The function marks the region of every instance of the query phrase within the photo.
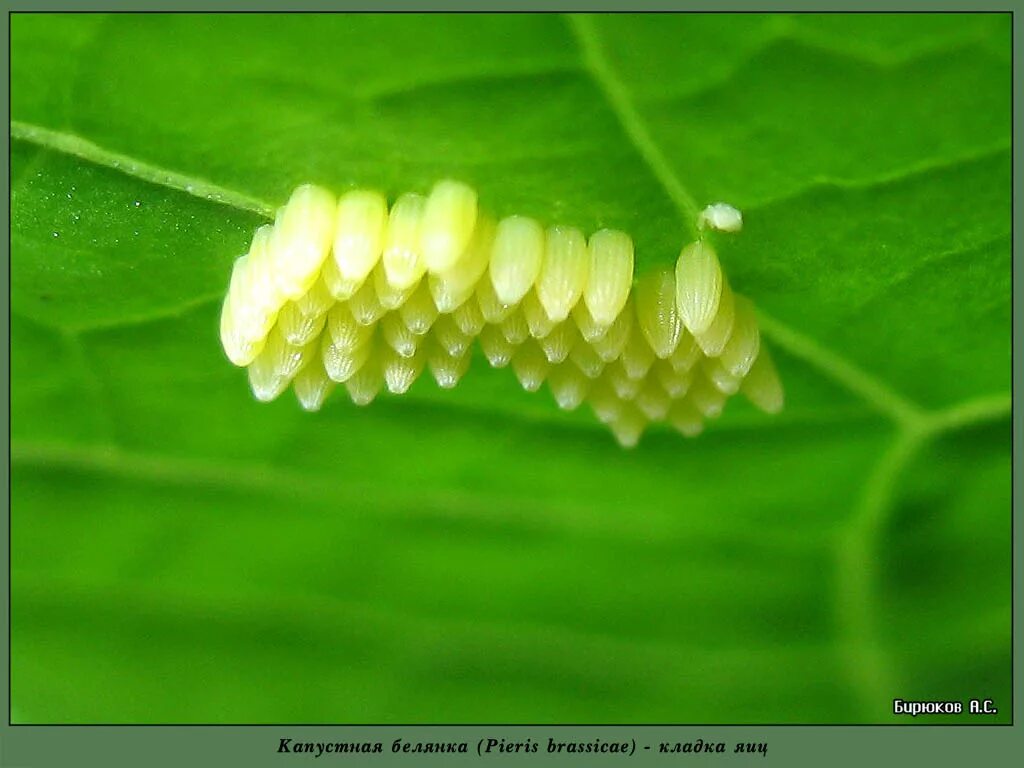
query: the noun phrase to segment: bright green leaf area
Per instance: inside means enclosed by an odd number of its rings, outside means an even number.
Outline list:
[[[980,722],[1010,721],[1010,23],[1008,15],[353,16],[12,16],[12,687],[16,722],[894,722],[891,699],[995,700],[1000,712]],[[318,415],[301,412],[291,396],[260,405],[218,347],[217,316],[232,265],[253,232],[300,182],[421,191],[444,175],[472,182],[488,210],[633,234],[639,271],[673,262],[703,204],[724,199],[745,211],[745,232],[715,239],[732,284],[755,301],[786,387],[787,410],[771,418],[738,401],[697,440],[657,429],[627,452],[584,410],[568,415],[479,360],[456,390],[443,393],[424,377],[408,395],[356,409],[339,392]]]

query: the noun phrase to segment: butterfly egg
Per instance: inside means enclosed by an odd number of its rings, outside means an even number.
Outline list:
[[[366,280],[350,280],[342,276],[334,259],[328,259],[321,272],[321,278],[330,293],[336,301],[348,301],[363,285]]]
[[[405,394],[422,372],[425,364],[425,354],[421,351],[417,351],[412,357],[404,357],[391,350],[382,350],[381,363],[384,373],[384,378],[388,391],[394,394]]]
[[[630,338],[634,321],[634,313],[631,300],[611,325],[603,337],[592,342],[593,348],[601,359],[608,364],[621,356],[626,345]]]
[[[309,365],[305,366],[296,376],[293,382],[293,386],[296,397],[303,409],[311,412],[320,410],[326,398],[336,385],[327,375],[321,360],[311,360]]]
[[[720,360],[723,367],[732,375],[739,378],[746,376],[754,363],[760,348],[760,336],[753,304],[743,296],[734,295],[734,324],[730,338],[721,351]]]
[[[477,220],[477,225],[464,254],[451,268],[444,272],[429,275],[429,287],[435,304],[441,313],[451,313],[473,296],[477,285],[487,270],[494,234],[494,224],[488,217],[480,216]]]
[[[648,421],[642,412],[637,407],[626,404],[617,418],[611,421],[609,425],[614,436],[622,447],[631,448],[637,445],[642,434],[647,425]]]
[[[222,346],[229,360],[237,366],[245,366],[250,364],[262,349],[265,343],[265,335],[257,340],[251,340],[238,329],[233,313],[233,303],[230,294],[223,304],[220,323],[220,335]]]
[[[226,309],[228,316],[222,319],[222,340],[229,357],[237,357],[236,365],[247,365],[245,350],[260,349],[271,329],[277,322],[279,312],[262,316],[257,319],[250,317],[245,321],[240,322],[234,301],[228,300]]]
[[[598,420],[607,425],[619,418],[625,408],[625,403],[617,394],[607,378],[602,378],[594,383],[587,397],[587,401]]]
[[[743,221],[741,211],[726,203],[714,203],[706,207],[698,217],[698,228],[702,230],[706,228],[730,233],[739,232],[742,228]]]
[[[234,262],[231,281],[222,314],[222,340],[226,340],[225,349],[230,357],[232,353],[228,348],[246,350],[261,343],[276,321],[279,309],[287,299],[277,288],[270,271],[272,267],[266,263],[266,241],[269,237],[270,227],[262,227],[256,232],[250,252]],[[237,354],[238,359],[244,359],[246,354]],[[235,363],[243,366],[248,363]]]
[[[307,316],[325,315],[328,310],[335,305],[336,301],[330,293],[322,277],[316,281],[311,289],[299,299],[295,303],[303,314]]]
[[[303,312],[296,302],[289,302],[281,311],[278,318],[278,326],[289,343],[299,345],[306,344],[319,336],[326,323],[326,312],[310,315]]]
[[[665,417],[673,400],[654,378],[648,378],[634,399],[637,408],[651,421],[661,420]]]
[[[299,345],[288,342],[278,330],[276,337],[281,339],[281,344],[272,343],[267,346],[279,350],[278,366],[281,374],[290,380],[312,360],[317,356],[317,349],[319,345],[319,338],[305,344]],[[274,343],[274,337],[270,340]]]
[[[381,257],[388,218],[387,203],[383,196],[376,192],[355,189],[342,196],[337,206],[336,225],[334,232],[333,259],[342,282],[332,285],[332,289],[340,291],[335,297],[341,300],[351,295],[361,286],[377,264]]]
[[[695,437],[703,431],[704,425],[701,413],[695,408],[693,404],[684,399],[675,401],[671,406],[667,415],[667,421],[671,426],[686,437]]]
[[[766,348],[762,348],[741,385],[741,392],[756,406],[767,413],[772,414],[778,413],[782,409],[784,402],[783,390],[773,361]]]
[[[360,326],[373,326],[387,311],[377,297],[377,291],[372,280],[364,282],[348,301],[348,308],[352,310],[352,315]]]
[[[536,339],[542,338],[548,335],[557,324],[548,315],[546,310],[542,305],[535,290],[531,290],[526,295],[520,305],[528,326],[530,335]]]
[[[264,224],[255,230],[247,253],[235,262],[236,266],[245,268],[233,271],[228,293],[236,298],[243,298],[258,305],[257,296],[262,290],[267,305],[282,304],[288,299],[277,284],[271,244],[275,234],[275,224]],[[284,209],[280,208],[277,212],[275,221],[279,221]]]
[[[635,304],[638,324],[644,337],[657,357],[663,359],[670,357],[679,343],[682,326],[676,307],[676,293],[675,278],[673,272],[667,269],[658,269],[645,275],[637,282]]]
[[[499,305],[517,305],[534,286],[540,274],[543,261],[545,246],[544,231],[535,220],[521,216],[512,216],[502,219],[498,224],[492,248],[489,269],[490,282]]]
[[[554,226],[547,229],[545,253],[536,287],[538,299],[551,319],[556,322],[564,321],[580,298],[587,283],[590,266],[590,254],[582,233],[573,227]]]
[[[382,266],[388,282],[397,291],[403,291],[413,287],[427,270],[421,244],[421,237],[423,218],[426,205],[426,197],[414,194],[404,194],[398,198],[389,213],[382,258]]]
[[[571,320],[558,324],[547,336],[537,341],[548,361],[553,364],[559,364],[566,360],[579,339],[579,335],[575,325]]]
[[[355,320],[362,325],[372,325],[382,318],[387,312],[379,300],[372,280],[366,280],[348,301],[348,305]]]
[[[441,315],[435,323],[432,329],[433,338],[440,347],[449,355],[460,357],[468,350],[471,345],[473,337],[463,332],[457,324],[452,315]]]
[[[705,419],[719,416],[729,396],[741,391],[758,407],[773,413],[782,408],[783,394],[776,370],[761,342],[753,305],[733,292],[712,246],[703,238],[682,248],[674,269],[652,268],[634,282],[634,242],[626,233],[604,228],[588,237],[571,226],[547,226],[525,216],[509,216],[497,222],[478,208],[476,192],[458,181],[436,183],[429,195],[402,194],[391,207],[379,192],[353,189],[338,199],[312,184],[299,187],[277,213],[274,224],[257,228],[247,254],[235,261],[220,318],[220,339],[230,361],[247,368],[251,387],[258,400],[273,400],[292,382],[301,407],[317,411],[336,383],[342,383],[355,404],[368,405],[384,387],[397,395],[406,392],[427,366],[440,388],[454,388],[471,366],[474,337],[493,368],[511,365],[522,387],[535,392],[546,380],[558,407],[571,411],[585,401],[625,446],[635,445],[648,423],[666,419],[685,436],[700,433]],[[736,208],[718,202],[705,208],[698,221],[699,230],[739,231],[743,218]]]
[[[267,338],[265,346],[248,367],[248,376],[251,390],[256,399],[262,402],[268,402],[277,398],[287,386],[288,380],[282,370],[282,358],[284,354],[284,342],[278,333],[272,332]]]
[[[627,342],[622,351],[620,361],[629,378],[643,379],[652,366],[656,358],[654,353],[638,326],[634,324]]]
[[[573,347],[569,354],[569,358],[572,363],[583,375],[589,379],[595,379],[600,376],[606,365],[591,345],[579,340]]]
[[[705,332],[693,335],[706,357],[716,357],[721,354],[731,336],[735,318],[735,297],[728,280],[723,279],[722,286],[717,314]]]
[[[418,335],[427,334],[437,318],[439,313],[426,282],[422,282],[405,303],[399,309],[400,316],[410,331]]]
[[[688,390],[693,380],[693,371],[676,371],[668,361],[660,361],[654,365],[654,375],[661,386],[674,399],[678,399],[684,396]]]
[[[274,280],[285,296],[293,300],[302,296],[313,284],[330,252],[336,208],[336,200],[330,192],[313,185],[303,185],[296,189],[278,217],[269,243],[270,260],[273,265]]]
[[[722,413],[727,396],[717,389],[705,375],[696,375],[687,395],[687,398],[702,416],[709,419],[717,418]]]
[[[618,397],[623,400],[631,400],[636,397],[644,383],[644,378],[633,378],[629,376],[621,361],[617,361],[607,367],[604,374],[606,379]]]
[[[320,335],[326,323],[327,311],[336,303],[322,281],[317,281],[309,291],[297,300],[286,303],[279,312],[277,324],[287,342],[297,345],[305,345]]]
[[[225,297],[225,302],[238,303],[240,310],[249,303],[248,289],[249,273],[248,267],[251,256],[247,254],[236,258],[233,264],[227,293]],[[222,316],[229,315],[233,319],[234,313],[222,312]]]
[[[428,271],[437,274],[450,270],[463,255],[472,235],[477,219],[477,196],[473,189],[462,183],[450,180],[444,180],[436,184],[427,198],[423,215],[421,239],[424,260]]]
[[[490,365],[495,368],[501,368],[507,366],[511,360],[515,347],[507,341],[499,326],[493,325],[486,325],[478,336],[481,348]]]
[[[371,337],[367,341],[356,346],[342,346],[333,341],[333,334],[327,333],[322,336],[321,347],[322,360],[326,373],[331,380],[340,383],[345,382],[361,369],[370,357],[374,350],[374,343],[371,330]]]
[[[265,338],[255,342],[249,342],[235,335],[233,329],[225,328],[222,322],[221,335],[222,345],[227,357],[234,365],[242,367],[250,365],[262,350],[265,343]]]
[[[518,308],[518,304],[504,304],[497,296],[494,288],[490,281],[482,280],[478,285],[476,296],[476,301],[482,316],[487,323],[496,324],[500,323]]]
[[[248,367],[248,377],[251,390],[256,399],[262,402],[268,402],[277,398],[288,386],[288,379],[280,374],[272,361],[264,357],[261,353]]]
[[[527,392],[536,392],[544,382],[550,367],[542,351],[535,341],[529,341],[518,348],[512,358],[511,363],[513,370],[521,385]]]
[[[352,375],[345,380],[344,386],[354,404],[358,406],[366,406],[373,402],[384,386],[384,377],[379,354],[368,358],[365,363]]]
[[[683,325],[695,336],[706,332],[717,314],[723,279],[721,268],[717,255],[711,246],[702,240],[684,246],[676,263],[676,290],[677,308]]]
[[[328,313],[326,338],[341,351],[352,351],[367,344],[373,336],[375,326],[358,323],[353,315],[350,306],[346,303],[338,303]]]
[[[582,403],[592,384],[591,380],[582,374],[576,366],[570,363],[552,367],[547,378],[548,385],[557,404],[562,410],[574,410]]]
[[[459,355],[452,355],[439,344],[434,344],[427,350],[427,364],[438,386],[443,389],[450,389],[455,387],[459,381],[465,374],[469,367],[471,355],[466,351]]]
[[[522,309],[518,308],[502,321],[499,327],[506,340],[515,347],[521,344],[529,337],[529,328]]]
[[[379,263],[372,273],[372,284],[378,301],[383,308],[390,311],[398,308],[407,301],[417,287],[417,282],[401,289],[394,287],[387,277],[385,271]]]
[[[272,261],[270,246],[274,231],[273,225],[265,225],[258,228],[254,234],[249,251],[243,260],[236,261],[228,294],[234,302],[238,319],[243,326],[253,322],[260,323],[268,322],[272,325],[274,316],[288,298],[281,289],[275,277],[275,266]],[[265,324],[262,333],[269,329]],[[257,335],[262,331],[255,331]]]
[[[738,392],[740,388],[741,378],[733,375],[724,367],[719,359],[715,358],[708,361],[703,367],[704,372],[708,379],[716,389],[726,395],[732,395]]]
[[[581,301],[577,303],[572,312],[572,318],[576,325],[581,335],[588,343],[592,343],[604,337],[610,326],[598,324],[594,319],[585,303]]]
[[[268,337],[265,347],[249,367],[250,385],[255,396],[262,401],[272,400],[281,394],[291,380],[315,355],[315,343],[304,347],[289,344],[281,334],[279,330],[275,328]]]
[[[415,354],[420,345],[421,337],[411,332],[397,313],[389,313],[380,321],[381,336],[390,348],[400,356],[408,358]]]
[[[668,359],[669,363],[674,370],[680,373],[684,373],[690,370],[704,359],[704,353],[692,335],[684,329],[681,333],[679,342],[676,348]]]
[[[475,337],[479,335],[486,323],[484,318],[476,301],[470,300],[465,303],[453,312],[450,316],[460,331],[470,337]]]
[[[589,241],[590,267],[583,294],[583,302],[596,327],[610,326],[624,308],[632,287],[634,262],[634,246],[631,238],[624,233],[614,230],[602,229],[592,235]]]

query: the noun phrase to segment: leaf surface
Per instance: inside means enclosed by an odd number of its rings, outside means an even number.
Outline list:
[[[1000,723],[1010,721],[1010,81],[1008,16],[503,16],[15,15],[12,19],[12,686],[16,719],[28,722],[890,722],[892,698],[997,699]],[[219,349],[216,317],[234,257],[299,182],[420,191],[443,175],[472,182],[487,208],[585,228],[620,227],[636,238],[638,270],[674,262],[701,205],[723,199],[744,209],[745,232],[717,242],[732,284],[755,301],[787,389],[787,410],[772,419],[738,402],[697,441],[656,431],[634,451],[622,451],[587,413],[562,414],[545,394],[523,394],[511,375],[477,362],[458,389],[443,393],[423,378],[408,395],[359,409],[335,395],[321,414],[303,414],[290,397],[261,406]]]

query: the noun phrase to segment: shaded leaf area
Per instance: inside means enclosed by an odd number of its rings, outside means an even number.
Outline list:
[[[815,182],[870,183],[938,163],[944,165],[1010,145],[1010,75],[1006,55],[1009,30],[1006,17],[987,16],[918,20],[913,17],[760,17],[747,28],[747,46],[715,41],[730,37],[736,22],[720,15],[687,20],[695,38],[705,31],[700,47],[686,52],[670,25],[659,24],[655,17],[634,16],[618,21],[603,18],[596,26],[651,131],[681,179],[699,200],[725,198],[746,209],[794,196]],[[875,49],[887,35],[903,40],[886,54]],[[930,23],[945,29],[928,36],[924,28]],[[918,222],[908,222],[908,229],[928,231]],[[703,65],[709,58],[717,64],[709,73]],[[643,47],[629,44],[642,36]]]
[[[579,22],[553,16],[17,16],[12,19],[12,172],[13,704],[25,721],[590,722],[888,722],[891,698],[1001,698],[998,721],[1009,721],[1009,443],[1003,422],[926,439],[880,492],[892,445],[910,430],[879,415],[887,403],[845,389],[837,360],[929,412],[1010,391],[1009,24],[1004,16],[619,16]],[[266,213],[302,181],[419,191],[444,174],[473,182],[487,208],[586,227],[619,226],[636,237],[639,269],[672,262],[692,227],[662,184],[672,177],[698,205],[721,198],[745,208],[745,232],[717,243],[732,282],[782,328],[812,341],[821,354],[770,339],[787,389],[787,411],[771,419],[738,402],[697,441],[655,431],[634,451],[622,451],[587,412],[567,414],[479,360],[456,390],[443,393],[424,378],[407,395],[356,408],[336,394],[320,414],[302,414],[290,397],[261,406],[218,348],[216,316],[232,263]],[[874,539],[856,524],[876,496],[882,511]],[[606,68],[589,68],[580,46],[598,52]],[[849,578],[872,573],[862,593]]]
[[[1009,392],[1010,386],[1011,271],[1011,223],[1007,190],[1011,187],[1007,152],[1000,153],[864,188],[843,189],[826,185],[803,194],[792,202],[771,204],[755,217],[734,247],[735,283],[770,286],[760,304],[764,310],[810,332],[829,347],[890,383],[892,387],[925,406],[948,405],[984,392]],[[792,222],[789,228],[768,225],[767,220]],[[764,253],[785,253],[785,259],[764,258]],[[978,208],[978,215],[964,215],[965,207]]]
[[[198,302],[220,300],[234,258],[246,251],[254,228],[264,222],[258,215],[227,209],[161,186],[136,182],[117,170],[83,162],[64,154],[37,150],[24,142],[14,141],[12,147],[12,247],[20,257],[12,260],[12,310],[22,315],[66,330],[128,324],[163,314],[174,314]]]
[[[998,721],[1009,722],[1004,706],[1012,696],[1010,658],[999,652],[1011,642],[1011,551],[1007,545],[1010,535],[1011,468],[1008,447],[1012,436],[1006,425],[978,428],[938,441],[916,460],[903,483],[879,553],[882,576],[888,586],[880,605],[886,628],[885,641],[891,645],[901,687],[922,700],[942,700],[946,690],[977,690],[968,697],[979,699],[991,698],[1000,709]],[[979,716],[961,718],[977,724]],[[936,716],[927,719],[935,723],[944,719]]]
[[[381,405],[357,421],[338,407],[316,427],[279,436],[265,466],[128,455],[27,453],[18,467],[17,498],[36,513],[15,518],[15,570],[23,587],[14,598],[16,683],[25,713],[42,712],[52,719],[429,720],[644,720],[819,719],[822,707],[839,720],[854,714],[834,641],[828,544],[838,521],[825,511],[842,508],[884,435],[870,425],[827,434],[805,428],[744,435],[716,435],[681,452],[674,438],[654,439],[644,451],[626,454],[591,437],[398,406]],[[779,496],[774,476],[801,473],[809,462],[825,459],[834,470],[811,497],[797,482]],[[106,686],[123,694],[106,700],[75,695],[99,669],[89,658],[108,664]],[[482,441],[489,428],[501,437]],[[384,490],[371,480],[388,477]]]
[[[941,407],[980,392],[1008,391],[1010,366],[1010,75],[1004,46],[1009,35],[1005,17],[754,16],[738,43],[733,42],[734,19],[710,15],[687,18],[699,47],[688,51],[671,27],[644,15],[600,20],[596,26],[644,122],[676,175],[699,203],[723,198],[745,210],[745,235],[721,245],[734,282],[774,316],[804,330],[919,403]],[[730,52],[707,77],[698,62],[716,61],[710,47]]]

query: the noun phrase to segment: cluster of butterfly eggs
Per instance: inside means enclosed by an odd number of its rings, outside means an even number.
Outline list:
[[[337,200],[330,192],[312,185],[299,186],[271,224],[257,229],[248,254],[236,260],[221,317],[221,339],[229,360],[247,368],[252,391],[260,401],[273,400],[291,384],[303,409],[317,410],[338,382],[357,405],[369,404],[383,388],[401,395],[427,367],[441,388],[453,388],[469,368],[474,339],[493,368],[510,366],[524,389],[535,392],[546,381],[560,408],[573,409],[585,401],[625,447],[635,445],[648,423],[665,420],[686,436],[693,436],[721,412],[728,396],[740,391],[764,411],[775,412],[782,407],[782,390],[771,359],[762,347],[752,304],[731,290],[713,248],[703,237],[683,248],[675,268],[650,271],[634,281],[633,241],[624,233],[603,228],[588,238],[567,225],[544,228],[530,217],[512,216],[497,222],[478,210],[476,192],[459,181],[438,182],[428,196],[404,194],[391,207],[379,192],[352,190]],[[734,231],[742,225],[738,211],[720,203],[704,210],[699,227]]]

